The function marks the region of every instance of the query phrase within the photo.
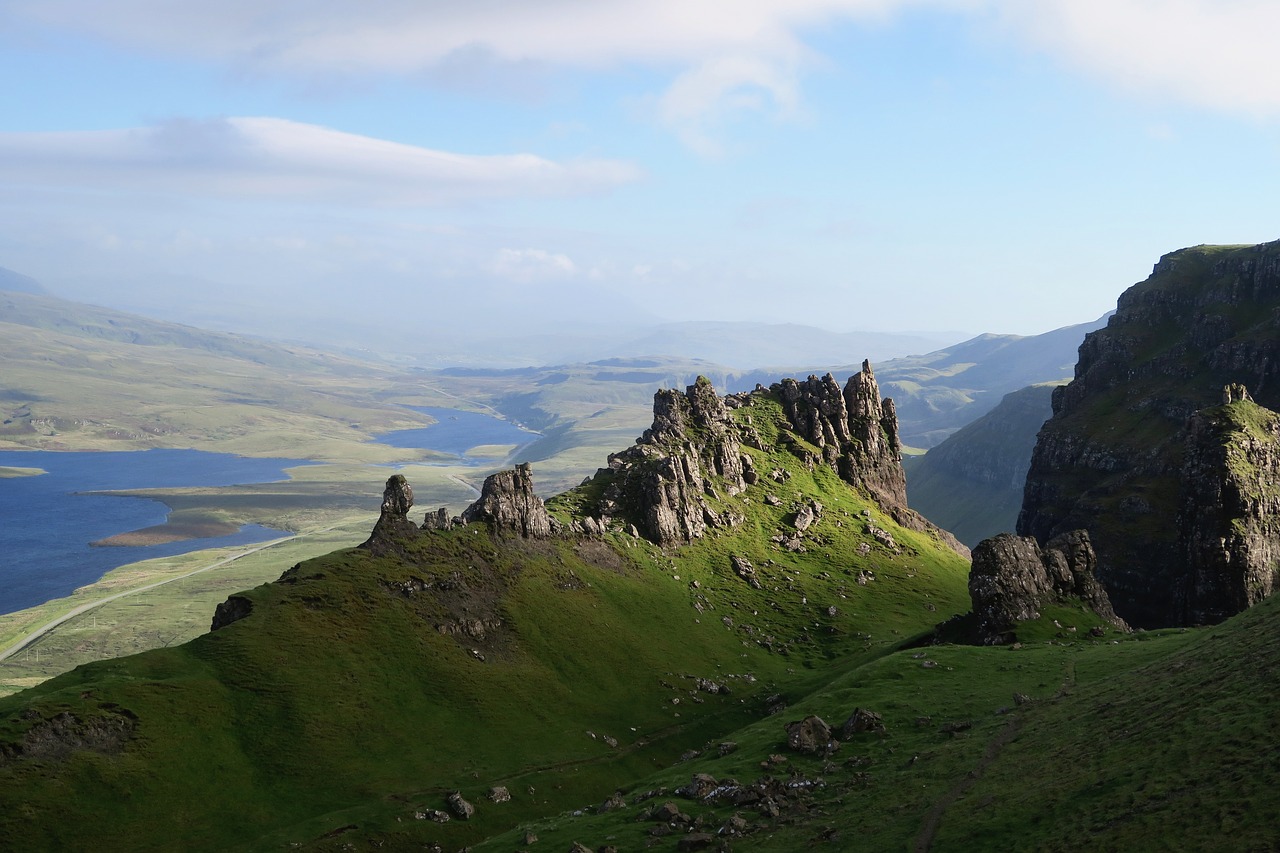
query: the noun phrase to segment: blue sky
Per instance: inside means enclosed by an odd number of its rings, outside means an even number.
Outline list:
[[[0,0],[0,265],[37,277],[59,295],[233,329],[313,330],[617,323],[626,318],[801,322],[838,330],[943,330],[1033,333],[1098,317],[1165,252],[1201,242],[1255,243],[1275,238],[1280,170],[1280,57],[1268,35],[1280,31],[1280,3],[1224,0],[522,0],[331,2]]]

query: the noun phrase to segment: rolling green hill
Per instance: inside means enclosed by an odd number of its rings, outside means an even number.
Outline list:
[[[762,393],[735,400],[731,428],[662,408],[648,449],[627,456],[633,474],[605,475],[547,504],[558,533],[517,536],[497,516],[438,531],[407,526],[389,482],[383,517],[368,546],[303,561],[278,580],[233,597],[212,632],[183,645],[85,666],[0,702],[0,847],[29,850],[515,849],[798,850],[1266,849],[1278,840],[1271,817],[1280,801],[1280,770],[1269,755],[1278,729],[1269,705],[1280,655],[1272,600],[1214,629],[1126,634],[1067,604],[1017,628],[1021,644],[1002,648],[929,645],[933,625],[967,609],[966,561],[928,532],[899,527],[871,493],[826,464],[823,449],[789,428],[778,397]],[[683,543],[656,544],[617,522],[591,535],[569,531],[609,499],[608,483],[638,483],[634,501],[666,500],[643,484],[683,476],[661,461],[719,452],[736,433],[756,475],[735,495],[735,473],[705,473],[699,498],[718,521]]]
[[[621,533],[528,540],[489,531],[482,522],[394,541],[379,552],[355,549],[304,562],[278,581],[245,593],[249,615],[185,645],[87,665],[0,703],[0,843],[21,839],[28,849],[170,849],[178,838],[186,849],[267,848],[291,842],[328,848],[357,838],[400,845],[438,840],[453,850],[605,796],[803,696],[964,608],[966,563],[929,535],[899,527],[830,467],[806,465],[803,440],[793,450],[751,450],[757,470],[777,472],[742,496],[743,523],[673,550]],[[511,803],[481,805],[474,820],[437,824],[413,815],[440,808],[452,789],[478,804],[492,785],[509,789]],[[796,551],[770,541],[773,532],[792,528],[793,505],[815,499],[827,508]],[[779,419],[779,404],[762,399],[734,413],[743,425]],[[581,496],[571,492],[550,507],[567,524]],[[733,556],[757,565],[754,584],[735,571]]]

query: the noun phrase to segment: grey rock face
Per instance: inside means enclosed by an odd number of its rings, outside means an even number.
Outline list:
[[[456,791],[450,793],[447,797],[447,801],[451,811],[458,818],[464,820],[468,820],[475,815],[475,808],[472,804],[462,797],[461,793]]]
[[[864,361],[860,372],[851,376],[842,390],[832,374],[822,377],[810,376],[805,382],[786,378],[769,389],[778,396],[791,426],[797,435],[821,449],[821,461],[832,468],[848,483],[867,492],[898,524],[913,530],[929,533],[967,558],[970,550],[949,533],[935,526],[908,507],[905,475],[901,463],[901,446],[896,410],[892,400],[883,398],[869,361]]]
[[[210,631],[216,631],[248,616],[252,610],[252,601],[244,596],[233,595],[217,606],[211,624]]]
[[[603,473],[611,479],[595,509],[601,525],[606,527],[615,519],[632,519],[641,535],[661,545],[685,543],[701,537],[711,528],[736,526],[743,518],[733,510],[717,510],[705,499],[722,491],[729,497],[739,494],[757,477],[741,447],[738,430],[723,400],[703,376],[683,393],[666,388],[655,393],[653,423],[632,448],[609,456],[609,469]]]
[[[1256,551],[1259,559],[1270,550],[1266,501],[1236,503],[1232,493],[1242,485],[1204,445],[1205,433],[1192,419],[1196,413],[1223,404],[1246,405],[1248,394],[1269,409],[1280,410],[1280,241],[1246,248],[1194,247],[1163,256],[1148,279],[1126,290],[1106,328],[1086,336],[1072,382],[1053,394],[1053,415],[1040,431],[1027,479],[1017,531],[1043,542],[1066,530],[1086,528],[1098,555],[1098,578],[1105,584],[1119,614],[1136,626],[1157,627],[1219,620],[1248,606],[1267,588],[1266,578],[1251,567],[1230,580],[1219,572],[1230,553],[1236,566],[1250,561],[1239,548]],[[1252,532],[1232,540],[1220,519],[1236,511],[1253,520]],[[1265,460],[1253,466],[1257,475],[1274,476]]]
[[[412,539],[418,534],[419,528],[410,521],[407,515],[413,504],[413,496],[412,489],[404,476],[399,473],[388,478],[383,495],[380,516],[369,538],[360,547],[365,548],[376,554],[388,553],[397,549],[404,541]]]
[[[1251,402],[1243,386],[1238,386],[1229,405],[1196,413],[1188,423],[1182,475],[1183,495],[1177,523],[1186,570],[1185,586],[1179,601],[1181,621],[1187,624],[1214,624],[1259,602],[1276,590],[1280,563],[1280,415]]]
[[[405,516],[413,505],[413,490],[403,475],[397,474],[389,478],[386,484],[381,508],[381,512],[387,514]]]
[[[556,528],[541,499],[534,493],[530,464],[522,462],[512,470],[498,472],[485,479],[479,499],[462,512],[461,519],[463,523],[487,520],[496,532],[516,535],[529,538],[544,538],[552,535]]]
[[[787,378],[770,387],[783,403],[784,411],[796,433],[822,450],[823,461],[837,470],[841,477],[852,484],[866,488],[882,505],[906,507],[906,480],[900,464],[901,450],[896,412],[891,400],[883,400],[869,361],[864,361],[862,371],[850,377],[843,390],[830,373],[820,379],[813,375],[803,382]]]
[[[876,712],[861,708],[857,708],[845,721],[841,728],[841,737],[848,739],[854,735],[866,732],[879,733],[885,733],[885,728],[882,715]]]
[[[1002,534],[983,541],[974,550],[969,586],[973,612],[978,622],[979,642],[991,645],[1012,642],[1012,633],[1017,623],[1038,618],[1044,605],[1076,597],[1119,628],[1128,628],[1115,614],[1105,591],[1094,576],[1097,561],[1087,533],[1081,530],[1068,532],[1050,541],[1043,549],[1034,538]]]
[[[833,740],[831,727],[818,716],[812,715],[798,721],[789,723],[786,728],[788,746],[791,750],[807,754],[829,754],[839,747]]]
[[[422,530],[447,530],[452,529],[455,525],[455,519],[451,518],[446,507],[440,507],[435,512],[428,511],[421,527]]]

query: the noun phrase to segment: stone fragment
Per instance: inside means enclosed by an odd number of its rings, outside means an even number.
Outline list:
[[[473,805],[462,797],[460,792],[454,791],[447,796],[446,800],[453,815],[462,820],[468,820],[475,815],[475,809]]]

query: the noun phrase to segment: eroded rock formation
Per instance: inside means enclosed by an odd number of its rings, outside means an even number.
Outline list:
[[[1012,643],[1014,630],[1019,622],[1037,619],[1047,604],[1078,600],[1118,627],[1127,628],[1124,622],[1116,616],[1106,592],[1095,577],[1097,560],[1087,533],[1079,529],[1060,535],[1042,548],[1034,538],[1002,534],[983,541],[974,549],[969,589],[980,642],[986,644]]]
[[[413,505],[413,494],[412,489],[404,475],[396,474],[388,478],[384,490],[379,518],[369,538],[360,547],[370,550],[374,554],[383,554],[395,550],[403,542],[416,536],[419,528],[409,520],[408,513]]]
[[[654,423],[629,449],[609,455],[608,468],[598,475],[607,481],[589,519],[594,527],[606,526],[615,519],[632,521],[642,536],[662,545],[689,542],[704,535],[711,528],[736,526],[744,519],[740,511],[715,508],[707,498],[736,495],[757,479],[750,457],[742,452],[738,430],[723,400],[706,378],[700,377],[682,393],[669,389],[659,390],[654,397]]]
[[[550,536],[557,527],[541,500],[534,492],[530,463],[521,463],[512,470],[501,471],[487,477],[482,487],[480,498],[463,511],[461,518],[463,523],[482,521],[489,522],[495,532],[531,538],[544,538]]]
[[[906,506],[906,483],[900,462],[901,452],[896,413],[892,400],[882,398],[869,361],[864,361],[861,372],[851,376],[842,390],[831,374],[821,377],[811,376],[805,381],[785,379],[770,388],[777,395],[792,426],[798,435],[821,449],[824,462],[834,468],[847,482],[866,489],[882,506]]]
[[[863,490],[900,525],[917,531],[928,532],[967,558],[970,550],[948,532],[937,527],[908,507],[905,476],[901,463],[901,448],[896,410],[891,399],[881,397],[880,390],[869,361],[864,361],[860,372],[850,377],[843,389],[831,374],[802,381],[786,378],[769,389],[778,396],[791,427],[799,437],[820,449],[822,462],[831,467],[848,483]]]
[[[1180,550],[1185,561],[1186,581],[1180,605],[1181,621],[1187,624],[1216,623],[1255,604],[1275,591],[1280,563],[1280,415],[1251,402],[1245,387],[1227,388],[1231,404],[1195,413],[1188,423],[1182,477],[1182,501],[1176,525],[1180,535]]]

